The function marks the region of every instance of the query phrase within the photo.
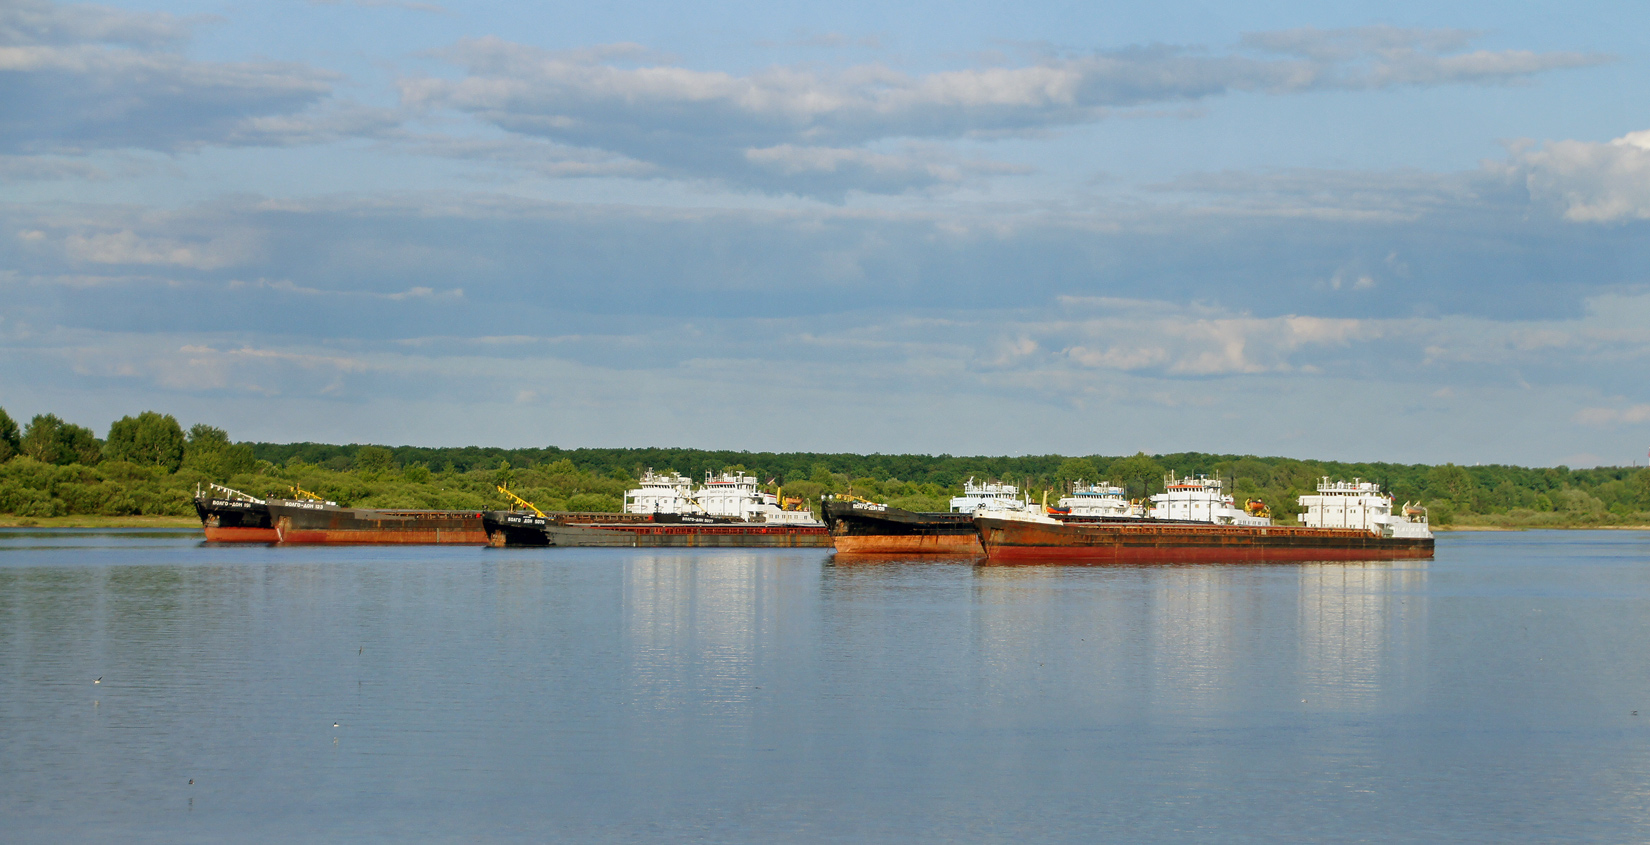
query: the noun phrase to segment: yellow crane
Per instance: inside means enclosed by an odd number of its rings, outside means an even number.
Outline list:
[[[317,501],[325,502],[326,500],[322,496],[302,489],[300,485],[294,484],[289,488],[296,497]]]
[[[499,484],[496,489],[514,502],[526,508],[541,518],[547,518],[545,514],[532,503],[520,497],[511,491],[503,484]]]

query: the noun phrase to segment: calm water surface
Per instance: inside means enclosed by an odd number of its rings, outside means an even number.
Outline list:
[[[996,567],[949,563],[848,563],[822,551],[217,547],[189,533],[0,530],[0,828],[4,841],[317,841],[356,840],[658,842],[1642,842],[1650,839],[1650,533],[1548,532],[1443,535],[1434,562],[1156,567]]]

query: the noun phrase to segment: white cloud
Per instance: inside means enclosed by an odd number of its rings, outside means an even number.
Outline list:
[[[603,150],[575,147],[522,136],[482,139],[426,135],[398,140],[394,148],[410,154],[436,156],[525,171],[549,178],[621,177],[642,178],[656,175],[661,171],[657,166]]]
[[[41,0],[8,0],[0,9],[0,45],[96,43],[113,43],[152,47],[176,43],[188,39],[193,24],[202,19],[186,20],[163,13],[137,12],[90,4],[63,5]]]
[[[0,72],[6,75],[6,93],[0,108],[0,153],[78,155],[106,149],[144,149],[171,152],[197,149],[207,145],[287,145],[382,135],[401,121],[393,112],[331,100],[338,74],[301,64],[269,61],[211,62],[189,60],[172,48],[187,40],[195,21],[154,13],[136,13],[89,5],[62,5],[32,0],[0,4]]]
[[[103,169],[81,161],[53,156],[28,156],[0,155],[0,180],[17,182],[26,181],[53,181],[60,180],[101,181],[109,177]]]
[[[851,160],[846,151],[886,139],[983,137],[1095,122],[1114,109],[1202,99],[1240,91],[1282,92],[1504,82],[1547,71],[1599,63],[1604,57],[1567,53],[1488,52],[1456,53],[1467,37],[1454,33],[1369,28],[1352,31],[1307,31],[1250,38],[1246,50],[1222,54],[1167,47],[1135,48],[1047,58],[1019,66],[986,66],[915,75],[880,64],[863,64],[832,71],[813,66],[774,66],[744,76],[667,64],[631,44],[556,53],[491,37],[463,40],[437,55],[465,69],[462,78],[408,77],[399,82],[404,104],[413,108],[457,110],[509,131],[612,151],[680,173],[772,189],[774,154],[794,163],[809,150],[815,165],[786,172],[797,181],[819,172],[823,162],[835,163],[838,175],[852,161],[866,191],[897,191],[948,181],[949,174],[922,173],[906,167],[906,177],[888,180],[889,165],[863,149]]]
[[[1597,426],[1633,425],[1650,422],[1650,404],[1636,404],[1623,407],[1588,407],[1577,412],[1574,417],[1575,421],[1584,425]]]
[[[1551,142],[1538,147],[1517,149],[1508,163],[1494,167],[1515,178],[1522,178],[1533,199],[1559,206],[1566,218],[1579,222],[1602,222],[1650,218],[1650,130],[1630,133],[1607,143],[1566,140]]]
[[[1017,329],[1043,338],[1042,345],[1062,349],[1061,356],[1083,367],[1155,373],[1165,376],[1210,376],[1298,371],[1315,363],[1315,359],[1294,360],[1295,354],[1380,338],[1383,330],[1379,322],[1294,315],[1266,318],[1208,313],[1203,307],[1167,308],[1161,303],[1135,303],[1113,300],[1103,309],[1109,314],[1073,322],[1057,321]]]
[[[219,269],[242,261],[251,253],[251,246],[245,239],[228,237],[193,243],[187,243],[166,239],[142,237],[129,229],[111,232],[72,233],[63,238],[62,248],[70,262],[87,262],[101,264],[167,265],[204,270]]]

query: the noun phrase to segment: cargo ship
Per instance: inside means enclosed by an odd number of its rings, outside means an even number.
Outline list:
[[[194,502],[208,542],[318,544],[485,544],[487,540],[481,512],[354,508],[344,507],[294,486],[293,491],[300,499],[263,499],[213,483],[203,490],[198,490]]]
[[[500,545],[663,547],[803,547],[830,545],[830,534],[799,501],[761,490],[757,478],[738,472],[707,475],[704,483],[696,491],[691,479],[675,473],[656,473],[650,469],[643,475],[639,487],[627,491],[621,513],[546,513],[504,489],[499,489],[526,511],[491,512],[485,516],[490,544]]]
[[[1336,482],[1323,478],[1315,495],[1300,496],[1301,526],[1272,525],[1270,519],[1237,510],[1208,479],[1170,479],[1165,493],[1154,497],[1153,517],[1092,522],[1062,522],[1040,513],[980,514],[974,521],[988,559],[997,562],[1151,563],[1416,559],[1432,558],[1435,545],[1424,508],[1407,503],[1400,512],[1372,481]]]
[[[266,500],[214,483],[202,488],[198,486],[193,504],[202,522],[206,541],[211,542],[234,543],[277,543],[279,538],[272,522]]]
[[[974,521],[976,513],[1028,512],[1037,507],[1024,498],[1016,486],[998,482],[977,482],[972,476],[964,484],[963,494],[950,499],[948,512],[914,512],[848,495],[822,496],[821,512],[837,553],[849,555],[979,555],[984,553]]]

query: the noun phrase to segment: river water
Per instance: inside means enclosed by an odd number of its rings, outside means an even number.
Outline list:
[[[112,841],[1043,842],[1642,842],[1650,839],[1650,532],[1447,533],[1430,562],[1127,567],[998,567],[951,563],[848,563],[823,550],[707,550],[231,547],[202,545],[194,532],[0,530],[0,838],[8,842]]]

